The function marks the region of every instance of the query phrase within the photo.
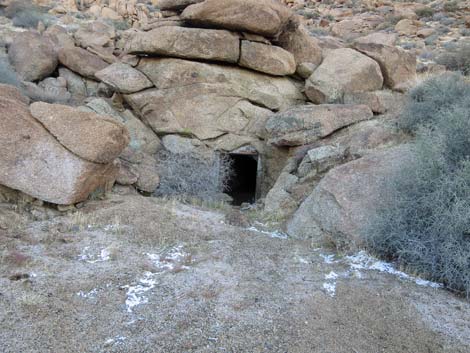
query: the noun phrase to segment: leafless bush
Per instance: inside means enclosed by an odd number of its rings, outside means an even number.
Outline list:
[[[414,159],[403,165],[388,177],[382,188],[381,199],[383,203],[370,219],[365,231],[370,249],[383,257],[395,259],[402,265],[426,277],[442,282],[450,289],[464,293],[470,299],[470,134],[469,84],[453,76],[454,80],[441,79],[425,82],[413,92],[409,110],[415,114],[411,125],[409,120],[406,125],[417,135],[414,144]],[[449,94],[449,101],[440,103]]]
[[[230,157],[222,155],[218,158],[209,159],[201,156],[195,153],[175,154],[165,151],[159,153],[157,158],[159,162],[158,167],[161,179],[159,188],[155,192],[155,196],[176,196],[188,200],[195,197],[207,201],[219,199],[221,193],[227,190],[229,180],[233,172]]]

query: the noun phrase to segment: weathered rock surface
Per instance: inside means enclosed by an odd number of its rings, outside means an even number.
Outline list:
[[[0,117],[2,129],[0,129],[0,144],[2,151],[0,155],[0,183],[10,188],[21,191],[36,198],[56,204],[72,204],[85,200],[89,194],[98,188],[104,188],[115,180],[116,169],[113,164],[102,164],[89,162],[72,153],[55,139],[37,120],[32,117],[27,106],[22,102],[0,97],[0,109],[3,113]]]
[[[170,152],[174,154],[184,154],[193,152],[196,148],[194,144],[192,143],[193,139],[186,138],[176,135],[167,135],[162,138],[162,143],[165,149]]]
[[[382,181],[410,157],[410,151],[405,144],[397,147],[373,153],[354,161],[345,164],[330,170],[317,186],[313,192],[302,204],[288,224],[288,235],[299,238],[311,238],[316,241],[332,241],[340,248],[356,248],[363,244],[363,236],[362,229],[376,206],[380,192]]]
[[[121,63],[115,63],[96,73],[95,76],[103,82],[107,84],[120,93],[132,93],[144,90],[153,86],[153,83],[142,73],[129,65]]]
[[[297,105],[305,100],[305,96],[301,93],[299,84],[288,78],[274,77],[235,67],[218,65],[212,65],[205,63],[178,59],[164,58],[142,58],[137,68],[147,76],[155,85],[158,89],[163,90],[199,84],[216,84],[224,86],[235,92],[236,96],[247,99],[256,104],[272,110],[283,110],[293,105]]]
[[[400,48],[393,46],[389,46],[381,44],[363,43],[359,43],[354,46],[357,50],[372,58],[378,62],[382,71],[385,85],[392,89],[402,91],[412,86],[416,79],[416,64],[417,66],[416,56]]]
[[[65,78],[67,85],[67,89],[73,97],[79,101],[83,99],[87,96],[87,89],[83,78],[79,75],[68,69],[64,67],[59,67],[59,77]]]
[[[183,9],[188,6],[194,4],[199,3],[205,1],[203,0],[159,0],[158,3],[158,7],[162,10],[166,11],[171,10],[176,10]]]
[[[396,33],[379,32],[375,32],[359,38],[357,38],[354,42],[357,44],[379,44],[391,46],[395,46],[398,36]]]
[[[12,99],[10,100],[18,101],[25,104],[29,104],[30,100],[25,96],[15,87],[10,85],[4,84],[0,84],[0,97],[7,99]]]
[[[37,85],[31,82],[25,82],[22,84],[22,88],[25,94],[34,101],[42,101],[50,103],[67,103],[71,98],[71,94],[67,90],[67,83],[65,79],[60,77],[59,78],[49,77],[41,81]]]
[[[236,92],[223,85],[211,84],[196,84],[189,86],[183,86],[162,90],[152,89],[129,95],[125,97],[134,110],[140,112],[142,119],[149,124],[157,134],[176,134],[193,135],[202,140],[218,137],[228,132],[225,127],[230,120],[230,130],[237,126],[241,129],[247,125],[250,118],[255,115],[259,108],[243,98],[237,96]]]
[[[341,101],[345,93],[372,91],[381,89],[383,84],[383,78],[379,64],[375,61],[367,56],[352,49],[344,48],[329,51],[322,63],[309,78],[306,83],[305,92],[308,98],[313,102],[319,104]]]
[[[298,146],[311,143],[327,136],[339,129],[357,122],[369,119],[373,116],[372,112],[368,106],[362,105],[332,104],[325,104],[323,105],[306,105],[292,108],[274,115],[267,121],[266,126],[267,133],[269,138],[268,142],[277,146]]]
[[[101,47],[114,45],[114,39],[116,35],[114,27],[111,26],[101,21],[94,21],[89,23],[86,27],[81,27],[75,34],[75,39],[78,45],[85,49],[91,46],[97,46]]]
[[[346,151],[344,147],[340,146],[328,145],[324,145],[310,149],[305,156],[299,166],[297,172],[298,176],[302,178],[308,176],[314,176],[318,174],[324,172],[330,168],[338,164],[344,159]]]
[[[148,54],[193,59],[200,59],[236,63],[240,55],[240,42],[238,36],[228,31],[222,30],[203,29],[178,27],[174,26],[166,26],[154,29],[148,32],[139,32],[134,35],[127,44],[127,51],[132,54]]]
[[[364,92],[359,92],[349,93],[345,94],[343,98],[343,102],[347,104],[363,104],[369,106],[374,113],[382,114],[388,111],[393,110],[400,110],[404,106],[406,99],[405,95],[400,93],[387,90],[382,90],[378,91]]]
[[[289,52],[293,54],[297,65],[304,63],[308,63],[313,64],[315,68],[322,62],[322,50],[315,38],[310,35],[305,27],[299,25],[294,22],[292,22],[281,34],[277,41],[279,46],[280,46]]]
[[[290,193],[290,188],[295,185],[298,181],[298,177],[286,172],[282,172],[275,184],[266,196],[265,201],[265,211],[275,213],[279,216],[284,216],[295,211],[298,206],[298,204],[294,197]]]
[[[87,107],[92,111],[97,113],[97,114],[109,116],[126,127],[130,135],[130,142],[127,149],[129,149],[135,152],[141,152],[149,154],[155,154],[161,147],[161,142],[154,132],[139,119],[129,110],[125,110],[119,113],[110,106],[107,101],[102,98],[96,98],[87,102]]]
[[[42,37],[39,33],[31,32],[23,32],[16,35],[9,48],[8,55],[10,62],[22,80],[27,81],[34,81],[39,80],[51,74],[56,69],[58,62],[57,54],[52,43],[49,39]]]
[[[199,4],[192,5],[186,8],[181,15],[183,19],[194,25],[198,25],[209,26],[243,32],[250,32],[268,37],[272,37],[279,33],[282,28],[288,21],[292,14],[286,7],[272,0],[207,0]]]
[[[69,35],[64,27],[57,25],[52,25],[47,28],[43,35],[45,37],[51,40],[53,44],[56,51],[58,51],[63,48],[72,48],[75,46],[75,42],[73,38]]]
[[[241,43],[241,52],[239,64],[240,66],[273,75],[282,76],[294,74],[296,70],[296,63],[293,55],[289,52],[279,47],[256,42],[254,42],[243,40]]]
[[[415,35],[418,30],[418,27],[415,21],[408,19],[402,19],[397,23],[395,27],[395,31],[399,33],[401,35],[407,35],[412,36],[410,35]]]
[[[110,117],[100,116],[94,113],[85,112],[69,106],[50,104],[38,102],[32,104],[30,107],[31,114],[65,147],[73,153],[82,158],[90,162],[107,164],[113,161],[127,146],[130,140],[128,132],[124,126]]]
[[[64,48],[59,51],[59,59],[60,63],[68,68],[73,71],[83,76],[88,78],[95,79],[95,73],[107,67],[109,65],[104,60],[84,49],[77,47],[72,48]]]

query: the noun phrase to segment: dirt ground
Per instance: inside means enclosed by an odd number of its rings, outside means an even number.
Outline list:
[[[250,229],[227,225],[223,213],[153,198],[115,195],[106,200],[90,202],[78,212],[65,215],[53,215],[45,220],[27,218],[5,204],[0,207],[0,349],[1,353],[136,352],[280,352],[369,353],[388,352],[405,353],[470,352],[470,303],[428,283],[407,277],[383,264],[372,263],[363,253],[348,257],[304,242],[284,237],[282,233],[263,232],[260,224]]]

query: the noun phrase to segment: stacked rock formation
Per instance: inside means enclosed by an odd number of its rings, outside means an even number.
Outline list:
[[[124,126],[109,118],[82,111],[66,106],[37,102],[28,107],[28,100],[17,90],[10,86],[0,85],[0,102],[1,116],[0,145],[2,149],[0,160],[0,184],[48,202],[59,204],[71,204],[83,201],[95,190],[99,188],[106,189],[113,184],[117,174],[117,169],[114,161],[129,143],[129,135]]]
[[[138,190],[151,193],[159,186],[155,154],[162,147],[170,151],[251,151],[263,156],[263,195],[267,194],[266,208],[272,210],[294,211],[310,192],[321,176],[333,166],[361,156],[361,146],[377,146],[390,140],[390,132],[379,123],[368,124],[375,115],[386,116],[397,104],[416,75],[416,59],[393,45],[377,43],[376,38],[360,38],[348,48],[322,49],[289,9],[274,0],[158,0],[161,16],[139,30],[118,31],[101,21],[91,22],[70,36],[61,26],[51,26],[44,33],[26,32],[16,35],[8,51],[10,61],[23,82],[23,90],[32,100],[79,105],[82,112],[105,115],[126,126],[130,133],[130,145],[119,155],[117,181],[124,185],[134,185]],[[46,122],[33,103],[31,113],[69,151],[92,163],[109,164],[112,160],[91,157],[76,147],[78,139],[71,142],[65,132]],[[50,111],[46,115],[65,122],[64,117],[72,114],[63,106],[59,115]],[[309,150],[299,160],[287,159],[301,148]],[[352,127],[351,136],[339,136],[347,127]],[[75,201],[84,197],[69,197],[70,192],[66,192],[68,201]],[[81,6],[90,6],[96,2],[86,1]],[[58,73],[58,77],[47,77]]]

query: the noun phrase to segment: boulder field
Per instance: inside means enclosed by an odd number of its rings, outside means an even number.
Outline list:
[[[262,164],[259,186],[267,210],[291,216],[330,169],[365,156],[370,152],[400,143],[401,136],[389,128],[404,100],[404,93],[416,79],[416,57],[394,46],[395,36],[386,34],[369,35],[352,41],[350,45],[328,47],[311,34],[300,18],[289,8],[274,0],[206,0],[158,1],[161,15],[145,21],[146,13],[132,1],[124,12],[120,1],[98,9],[92,0],[78,5],[93,13],[114,11],[124,18],[140,18],[141,25],[120,31],[105,21],[88,21],[72,32],[60,25],[52,25],[41,31],[24,31],[12,37],[8,52],[9,63],[18,74],[21,92],[2,87],[4,106],[22,119],[13,122],[10,113],[3,118],[11,125],[20,123],[35,131],[23,146],[19,131],[4,129],[2,144],[9,145],[9,153],[0,157],[4,172],[0,184],[16,189],[44,201],[61,204],[72,204],[85,200],[95,189],[105,189],[114,183],[150,194],[160,186],[157,151],[184,151],[213,157],[216,152],[254,151]],[[49,156],[43,151],[42,144],[54,153]],[[18,158],[24,160],[22,164],[15,164]],[[9,107],[6,100],[15,102]]]

